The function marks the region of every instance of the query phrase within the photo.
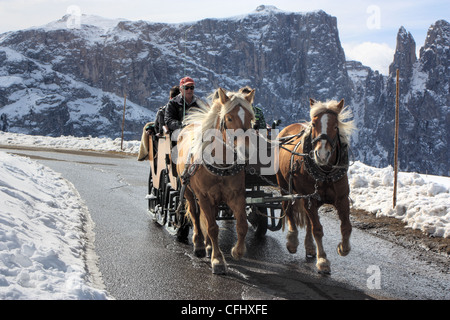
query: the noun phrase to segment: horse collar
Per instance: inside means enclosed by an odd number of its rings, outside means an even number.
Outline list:
[[[308,173],[317,181],[324,182],[336,182],[344,177],[347,173],[348,168],[349,164],[348,155],[348,149],[347,145],[342,145],[339,137],[335,139],[336,145],[335,147],[338,153],[337,159],[337,163],[332,169],[328,171],[324,169],[324,167],[319,166],[309,154],[313,149],[313,141],[318,139],[311,140],[311,134],[309,134],[305,137],[303,149],[303,153],[309,155],[304,157],[305,168]]]
[[[239,164],[235,163],[234,165],[227,167],[221,167],[215,166],[204,161],[203,162],[204,167],[208,170],[208,171],[214,175],[223,177],[226,176],[233,176],[237,174],[243,170],[245,166],[245,164]]]

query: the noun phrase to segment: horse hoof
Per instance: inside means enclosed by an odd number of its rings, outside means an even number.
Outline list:
[[[297,252],[297,248],[299,245],[298,235],[298,231],[289,231],[286,238],[287,240],[286,247],[289,252],[289,253],[293,254]]]
[[[227,273],[227,269],[225,264],[216,264],[212,266],[212,273],[218,275],[225,275]]]
[[[349,253],[351,249],[349,248],[351,247],[349,247],[345,249],[343,247],[342,243],[340,243],[337,248],[337,251],[340,256],[347,256]]]
[[[194,255],[199,258],[203,258],[206,257],[206,252],[205,248],[195,248],[194,251]]]
[[[318,273],[322,275],[327,275],[325,276],[331,275],[331,271],[322,271],[318,270]]]
[[[289,253],[294,254],[297,252],[297,248],[296,246],[292,246],[288,243],[287,242],[286,247]]]
[[[308,254],[307,252],[306,257],[306,259],[309,260],[315,259],[316,258],[316,254]]]
[[[327,259],[323,258],[319,258],[316,264],[317,269],[320,274],[324,274],[328,275],[331,274],[331,270],[330,263]]]
[[[232,254],[233,259],[238,260],[240,260],[244,255],[246,251],[245,247],[244,246],[244,250],[239,250],[234,247],[233,247],[231,251],[231,256]]]

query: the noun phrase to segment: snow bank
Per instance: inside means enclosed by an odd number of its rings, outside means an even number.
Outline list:
[[[355,162],[349,169],[349,180],[354,208],[363,209],[379,216],[388,216],[400,219],[406,223],[408,227],[421,230],[426,233],[436,237],[450,238],[450,178],[401,172],[398,177],[397,194],[397,205],[393,210],[393,190],[394,172],[392,167],[380,169],[370,167],[359,162]]]
[[[0,300],[15,299],[107,299],[106,293],[86,285],[85,246],[83,226],[85,222],[87,210],[78,193],[72,185],[55,172],[29,159],[0,152]]]
[[[27,146],[51,148],[75,150],[80,150],[109,151],[123,152],[133,154],[139,153],[140,141],[123,141],[123,150],[121,150],[121,138],[113,139],[107,138],[82,137],[82,138],[70,136],[53,137],[37,136],[13,133],[8,133],[0,131],[0,144],[7,145]]]

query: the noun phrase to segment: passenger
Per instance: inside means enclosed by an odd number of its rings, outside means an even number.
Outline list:
[[[199,107],[198,102],[201,100],[194,94],[195,84],[193,79],[189,77],[185,77],[180,80],[180,94],[168,102],[165,112],[164,120],[170,131],[174,131],[181,128],[183,119],[189,109],[193,107]]]
[[[255,113],[255,124],[253,129],[257,130],[261,129],[265,129],[268,127],[267,126],[262,109],[253,105],[252,105],[254,113]],[[241,93],[247,94],[251,92],[253,89],[247,86],[242,88],[238,91]]]
[[[155,130],[157,135],[163,135],[164,133],[164,126],[166,125],[164,117],[165,117],[165,111],[167,107],[168,103],[167,104],[159,108],[159,109],[156,115],[155,124]],[[173,86],[170,91],[170,93],[169,102],[178,95],[180,94],[180,90],[179,86]]]

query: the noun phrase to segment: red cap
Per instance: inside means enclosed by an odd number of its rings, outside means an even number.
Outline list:
[[[183,85],[191,84],[195,85],[194,80],[192,78],[188,77],[185,77],[181,79],[180,82],[180,87],[185,86]]]

